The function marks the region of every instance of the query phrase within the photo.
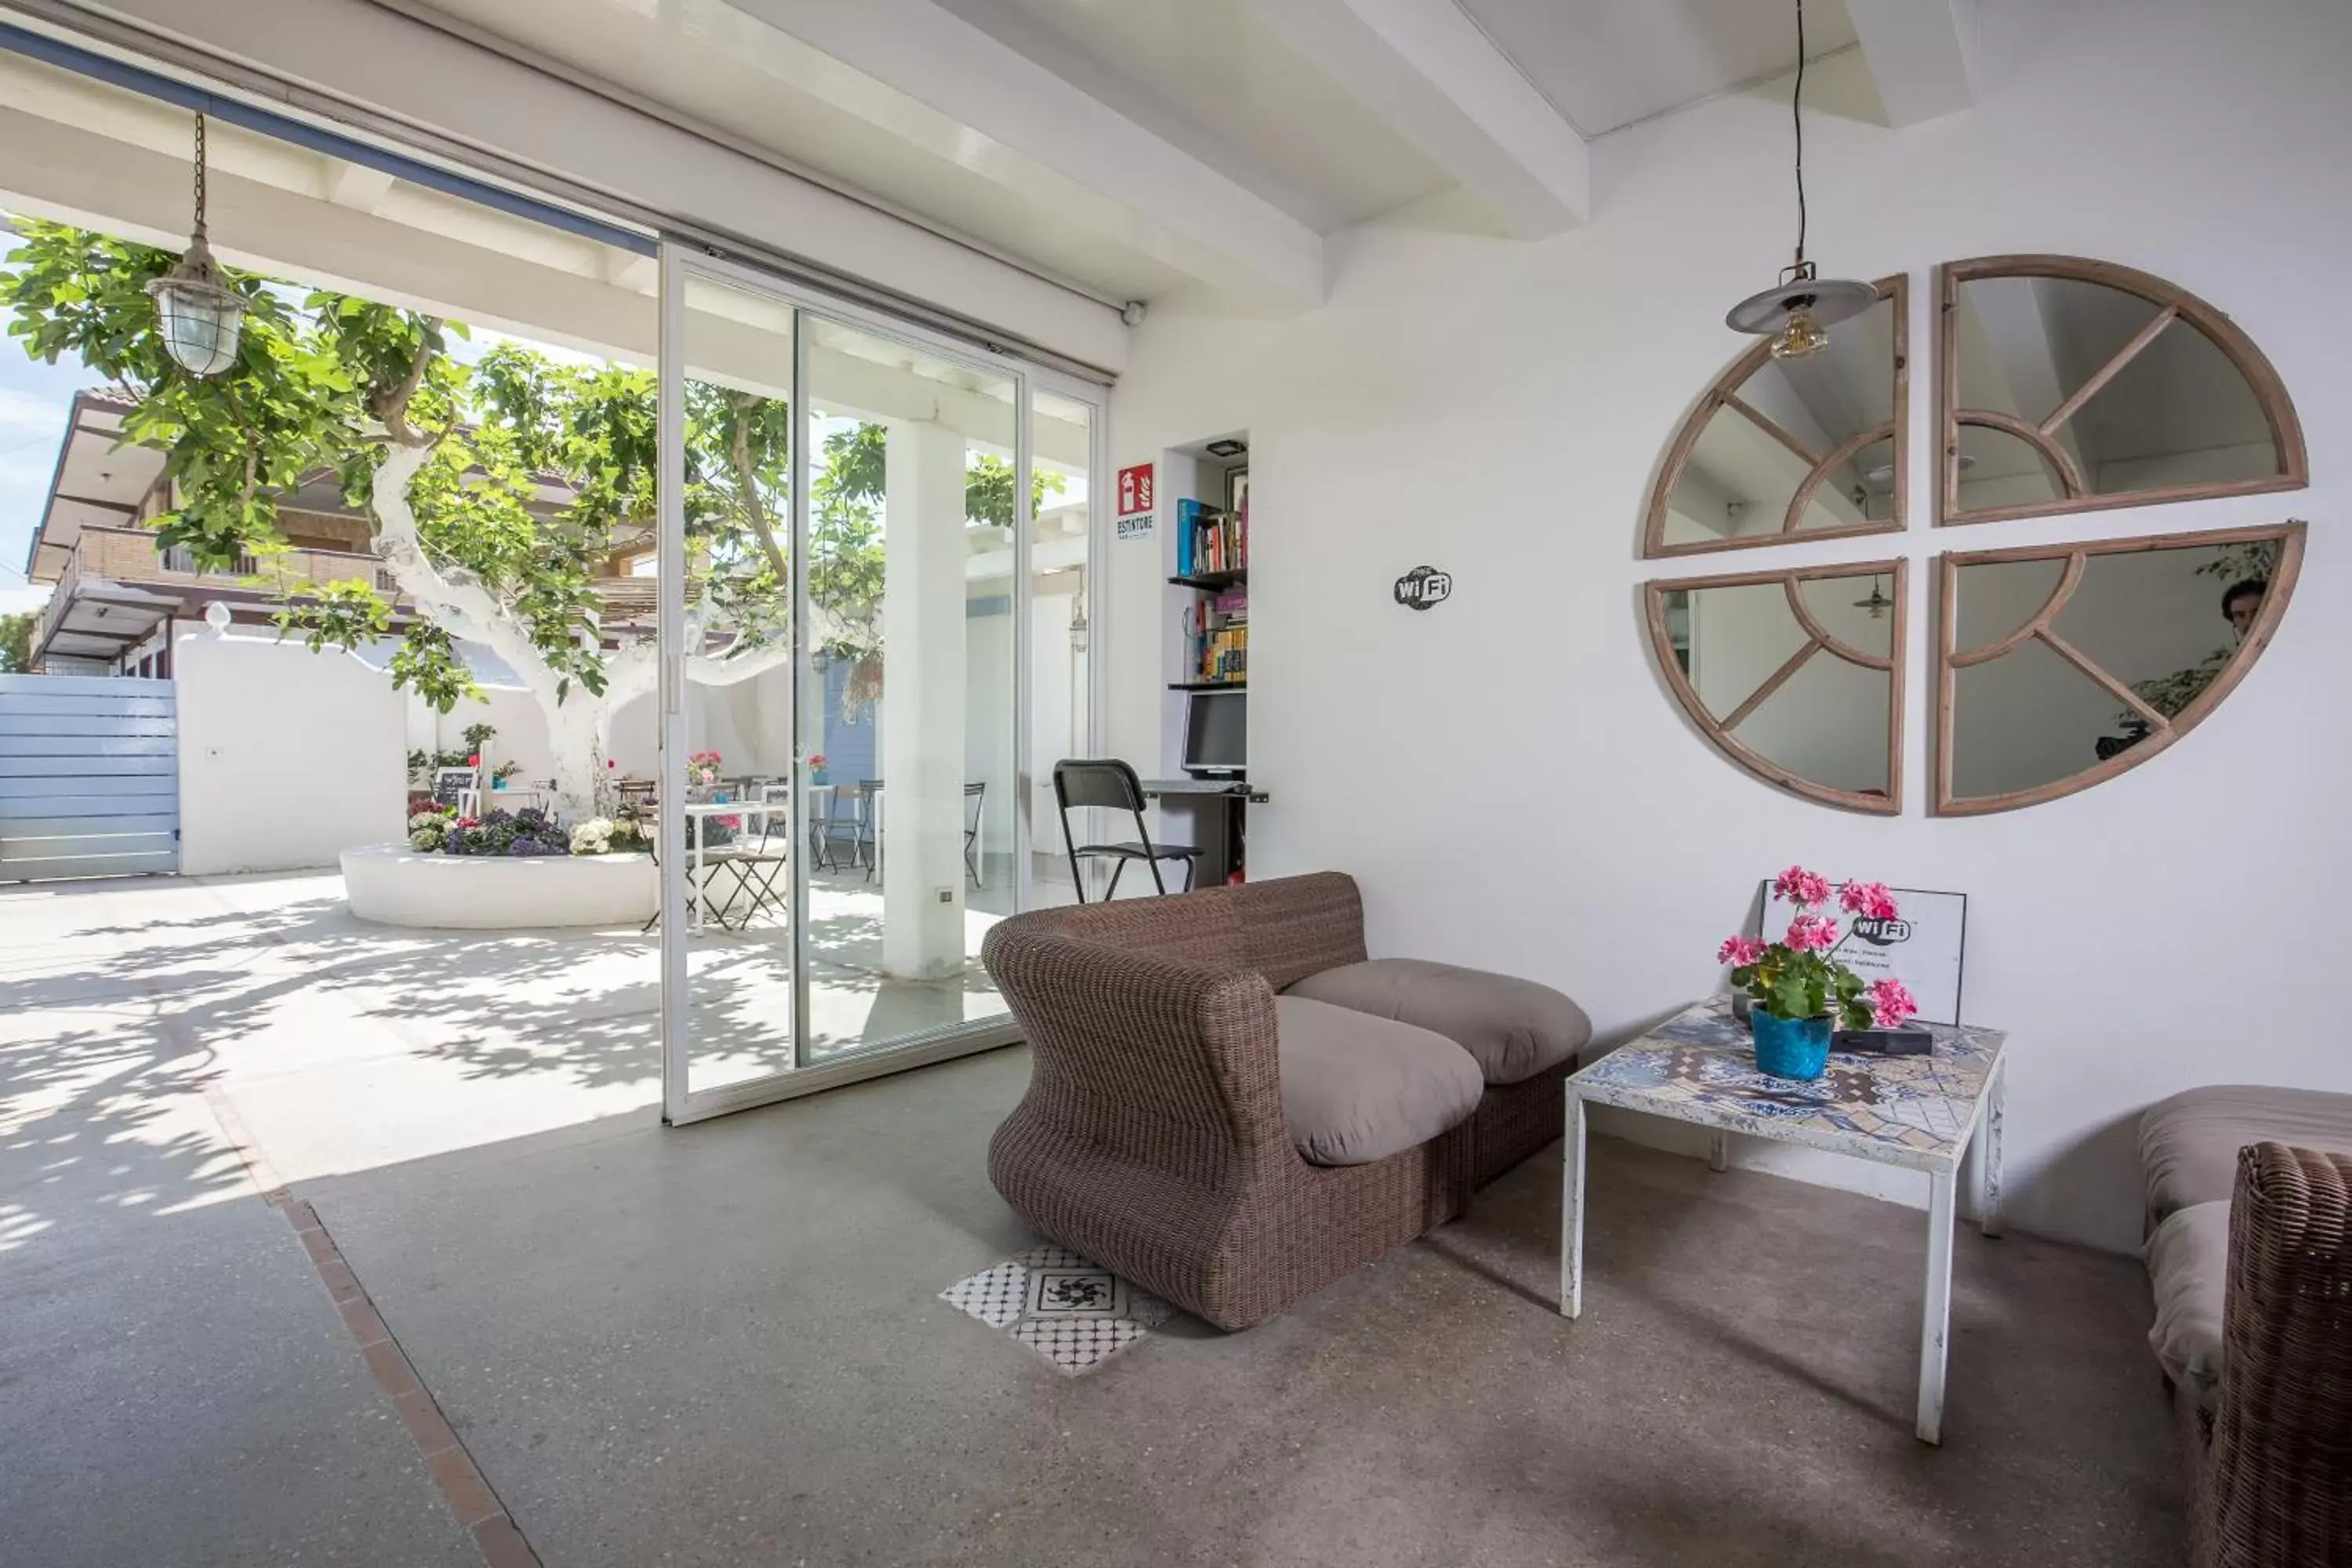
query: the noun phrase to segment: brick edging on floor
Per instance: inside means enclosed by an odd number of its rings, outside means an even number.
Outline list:
[[[447,1505],[491,1568],[542,1568],[541,1560],[520,1531],[385,1323],[312,1206],[279,1189],[264,1196],[286,1216],[308,1253],[380,1391],[388,1398]]]

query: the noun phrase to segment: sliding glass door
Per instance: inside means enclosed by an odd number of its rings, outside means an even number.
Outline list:
[[[1100,405],[1011,360],[992,359],[866,311],[673,247],[664,251],[662,395],[663,524],[655,566],[662,614],[662,776],[650,811],[662,847],[665,1115],[677,1122],[1007,1041],[1010,1019],[978,956],[987,926],[1019,909],[1072,897],[1051,805],[1051,763],[1084,752],[1095,720],[1087,658]]]

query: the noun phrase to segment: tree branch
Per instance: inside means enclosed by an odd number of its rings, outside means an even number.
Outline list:
[[[770,519],[758,489],[756,467],[751,456],[749,441],[749,415],[755,399],[751,394],[732,394],[730,455],[747,518],[765,549],[779,582],[789,585],[789,569],[785,558],[776,542]]]
[[[438,332],[444,323],[439,317],[424,317],[417,352],[400,383],[372,398],[370,410],[386,427],[394,440],[404,447],[415,444],[415,433],[406,418],[409,405],[421,384],[436,352],[430,344],[430,334]]]

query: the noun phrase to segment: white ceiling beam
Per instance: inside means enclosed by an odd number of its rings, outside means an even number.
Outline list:
[[[656,257],[627,252],[607,247],[602,253],[601,268],[604,281],[634,293],[653,294],[658,287],[659,262]]]
[[[757,19],[805,55],[780,48],[761,62],[793,87],[886,130],[960,168],[1061,207],[1099,230],[1209,284],[1290,307],[1320,305],[1325,285],[1322,237],[1266,200],[930,0],[724,0],[727,6]]]
[[[394,177],[388,172],[331,155],[323,157],[324,172],[321,193],[330,202],[359,212],[373,214],[392,186]]]
[[[1244,0],[1255,15],[1358,100],[1493,206],[1517,237],[1537,239],[1580,224],[1591,215],[1589,156],[1585,141],[1453,0]]]
[[[1974,79],[1975,0],[1847,0],[1847,10],[1892,126],[1902,127],[1946,115],[1971,106],[1978,97]]]

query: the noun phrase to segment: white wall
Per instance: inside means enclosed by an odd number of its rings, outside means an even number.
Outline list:
[[[179,774],[183,872],[196,875],[332,866],[344,847],[393,841],[404,835],[406,721],[404,698],[383,673],[347,653],[318,653],[251,628],[233,628],[226,637],[200,624],[181,633],[173,649],[179,718]]]
[[[1790,222],[1786,83],[1634,127],[1595,144],[1596,221],[1538,246],[1386,227],[1336,243],[1330,305],[1286,323],[1219,319],[1155,307],[1113,407],[1118,463],[1225,427],[1251,430],[1254,490],[1252,776],[1273,798],[1251,812],[1253,875],[1340,867],[1363,882],[1372,949],[1486,965],[1553,982],[1582,1001],[1612,1042],[1721,983],[1711,952],[1744,918],[1758,876],[1790,862],[1971,895],[1967,1014],[2013,1029],[2009,1184],[2020,1226],[2127,1248],[2140,1229],[2132,1121],[2151,1100],[2199,1081],[2266,1081],[2352,1089],[2342,1030],[2286,1021],[2336,1016],[2344,1002],[2329,940],[2352,858],[2337,796],[2352,751],[2338,716],[2352,637],[2352,581],[2336,531],[2351,498],[2352,319],[2341,307],[2343,258],[2352,252],[2351,7],[2313,0],[2211,6],[2183,0],[1983,0],[1980,106],[1900,132],[1819,112],[1807,124],[1813,251],[1829,272],[1913,275],[1912,532],[1657,563],[1636,559],[1646,485],[1679,416],[1736,347],[1720,314],[1783,265]],[[2269,654],[2211,720],[2168,753],[2100,788],[2021,813],[1941,820],[1924,816],[1930,615],[1911,617],[1906,815],[1891,820],[1839,812],[1774,791],[1714,751],[1668,698],[1641,626],[1639,584],[1652,577],[1906,554],[1914,606],[1925,606],[1937,551],[2267,522],[2293,514],[2315,520],[2302,583]],[[1932,264],[1949,258],[2036,249],[2108,258],[2170,278],[2229,311],[2269,353],[2298,402],[2317,480],[2308,492],[1931,531]],[[1143,763],[1161,748],[1162,563],[1142,544],[1113,544],[1112,750]],[[1791,1152],[1745,1150],[1742,1158],[1918,1200],[1910,1179]],[[1423,615],[1392,605],[1391,579],[1424,561],[1454,574],[1453,600]],[[1824,106],[1858,89],[1851,54],[1815,75]],[[2151,977],[2194,956],[2198,984]]]

